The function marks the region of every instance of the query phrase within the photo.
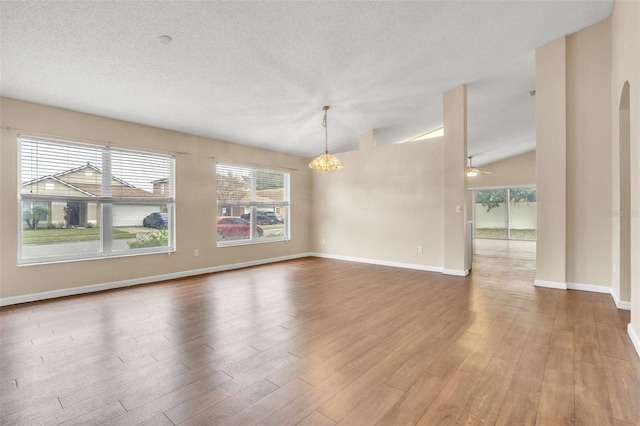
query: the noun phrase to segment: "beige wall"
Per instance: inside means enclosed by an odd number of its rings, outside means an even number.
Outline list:
[[[630,121],[629,125],[631,162],[630,166],[631,248],[630,261],[631,283],[630,288],[631,326],[637,336],[640,337],[640,1],[621,1],[617,0],[614,4],[613,14],[611,19],[612,59],[611,92],[612,140],[613,175],[612,190],[612,209],[620,209],[619,154],[619,110],[622,91],[626,81],[630,86]],[[612,262],[619,265],[620,222],[614,215],[612,222]],[[619,288],[618,270],[614,275],[614,290],[617,286],[621,295],[626,293],[627,289]]]
[[[313,237],[313,251],[318,253],[389,262],[418,265],[425,267],[442,267],[443,215],[443,143],[441,138],[402,144],[375,147],[375,132],[367,132],[361,136],[361,150],[336,154],[344,162],[344,169],[334,173],[312,173],[313,200],[312,209]],[[423,246],[423,254],[418,253],[418,246]]]
[[[305,253],[310,249],[310,172],[305,158],[194,136],[10,99],[2,98],[0,162],[1,169],[0,194],[1,205],[0,240],[0,298],[8,297],[139,278]],[[89,141],[111,141],[113,145],[165,153],[169,151],[183,151],[189,154],[176,155],[176,181],[177,251],[171,255],[159,254],[42,265],[16,266],[17,228],[17,133],[39,136],[54,136],[61,139]],[[215,160],[245,164],[255,163],[293,169],[291,173],[291,204],[292,218],[291,241],[220,248],[216,247],[215,213],[216,201],[215,178]],[[195,248],[199,249],[199,257],[194,256]]]
[[[470,271],[467,265],[467,231],[466,227],[467,193],[466,167],[467,163],[467,91],[466,86],[462,85],[443,93],[444,153],[444,221],[443,266],[446,273],[461,273],[465,275]]]
[[[566,280],[573,283],[608,285],[622,306],[631,307],[630,333],[636,340],[636,349],[640,352],[640,220],[640,1],[619,1],[614,2],[614,11],[611,17],[566,38],[565,74],[562,70],[563,62],[561,52],[552,52],[550,46],[564,44],[564,37],[537,50],[537,113],[538,227],[538,280],[559,264],[554,259],[566,256]],[[566,188],[558,179],[554,190],[547,174],[556,175],[560,167],[557,157],[562,157],[562,133],[566,133]],[[559,217],[553,222],[553,208],[547,197],[552,193],[561,204],[562,192],[566,193],[566,222]],[[566,246],[548,244],[551,230],[561,231],[566,223]],[[627,105],[622,96],[625,84],[629,85],[629,113],[619,114]],[[620,138],[630,140],[629,155],[620,149]],[[628,254],[628,270],[620,271],[620,266],[625,267],[624,256]],[[630,254],[623,252],[629,248],[623,245],[625,238],[629,238]],[[630,284],[625,286],[624,274],[630,272]],[[567,115],[564,129],[561,117],[565,110]],[[628,172],[622,162],[630,162]],[[621,220],[622,216],[628,218],[626,226]],[[561,90],[563,79],[567,90]],[[555,274],[554,282],[562,277]],[[557,112],[550,114],[555,106]]]
[[[566,286],[566,133],[566,38],[562,37],[536,49],[536,165],[538,213],[536,283],[547,285],[552,282],[559,286]]]
[[[537,280],[566,285],[566,283],[611,286],[611,219],[608,213],[611,203],[611,117],[609,112],[611,71],[611,19],[606,19],[572,35],[558,39],[538,49],[536,55],[537,173],[538,221]]]
[[[536,185],[536,150],[477,167],[482,171],[490,172],[492,174],[486,174],[482,173],[474,177],[469,177],[467,180],[469,189],[479,188],[512,187],[531,185]]]
[[[611,128],[610,100],[611,86],[611,19],[606,19],[568,37],[566,50],[567,154],[567,189],[566,193],[567,213],[566,231],[567,235],[567,252],[566,282],[610,286],[611,268],[611,219],[607,212],[611,204],[611,146],[610,142]]]
[[[374,130],[360,135],[360,150],[336,155],[344,162],[344,169],[334,173],[312,173],[312,195],[313,251],[320,254],[443,271],[448,274],[463,275],[466,269],[465,230],[465,213],[466,187],[465,177],[466,157],[466,87],[460,86],[444,94],[443,99],[444,137],[408,143],[376,147]],[[460,212],[455,211],[458,204],[462,207]]]

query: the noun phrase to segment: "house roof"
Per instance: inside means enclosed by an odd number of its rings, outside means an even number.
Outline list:
[[[535,88],[535,48],[556,38],[573,33],[611,15],[613,0],[592,1],[432,1],[198,2],[42,2],[36,1],[0,2],[0,34],[2,73],[0,89],[4,96],[249,145],[311,157],[321,153],[325,138],[321,127],[322,107],[329,104],[329,149],[334,152],[357,149],[360,134],[375,128],[378,146],[407,140],[442,125],[441,94],[463,83],[468,87],[468,148],[477,166],[535,148],[535,100],[527,95]],[[173,42],[164,45],[159,37],[169,35]]]
[[[73,174],[83,170],[90,169],[100,176],[102,174],[101,169],[89,163],[88,164],[51,175],[43,176],[26,182],[22,184],[23,187],[47,180],[52,180],[84,194],[88,196],[97,197],[102,196],[102,187],[101,183],[91,183],[76,181],[72,181]],[[132,185],[119,178],[112,177],[112,181],[117,184],[112,186],[112,195],[116,197],[148,197],[152,195],[150,192],[143,190]]]

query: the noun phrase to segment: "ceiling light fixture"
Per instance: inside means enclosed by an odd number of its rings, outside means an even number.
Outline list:
[[[331,108],[328,106],[323,106],[324,114],[322,125],[325,129],[325,152],[321,155],[312,160],[309,164],[309,167],[318,171],[329,172],[338,170],[342,168],[343,166],[341,161],[335,157],[329,154],[328,147],[328,140],[327,117],[327,111]]]
[[[468,156],[469,164],[467,168],[467,177],[474,177],[478,175],[479,174],[479,170],[476,168],[472,166],[472,156]]]

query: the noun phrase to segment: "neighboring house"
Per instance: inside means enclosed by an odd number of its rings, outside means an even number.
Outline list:
[[[94,226],[98,224],[98,209],[97,198],[102,196],[102,173],[95,165],[88,164],[56,174],[41,177],[24,183],[22,187],[22,193],[35,193],[45,196],[62,196],[70,200],[66,202],[62,201],[34,201],[23,206],[25,210],[35,207],[43,207],[49,211],[49,217],[39,223],[39,227],[46,227],[48,223],[73,226],[84,227],[90,224]],[[163,211],[163,205],[132,205],[120,204],[113,210],[113,226],[142,226],[142,222],[145,216],[155,211]],[[114,176],[111,181],[112,196],[119,198],[148,198],[154,194],[134,186]],[[96,198],[96,202],[92,202],[86,198]],[[77,197],[78,202],[69,201]],[[66,213],[68,217],[68,224],[65,218]]]
[[[166,197],[171,197],[171,190],[168,177],[163,179],[159,179],[152,182],[153,186],[153,193],[155,196]]]

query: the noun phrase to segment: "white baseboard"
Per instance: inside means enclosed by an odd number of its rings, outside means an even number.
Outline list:
[[[568,283],[554,282],[535,279],[534,284],[535,286],[555,289],[585,291],[605,294],[609,294],[613,298],[616,308],[624,310],[631,310],[630,302],[624,301],[620,301],[618,296],[612,288],[607,286],[590,284],[574,283],[566,282]]]
[[[105,283],[70,288],[4,298],[0,298],[0,306],[4,306],[37,301],[82,294],[114,289],[180,278],[210,273],[230,270],[300,258],[314,256],[310,253],[303,253],[299,254],[278,257],[213,267],[191,270],[159,275]]]
[[[469,274],[469,270],[462,270],[446,269],[442,269],[442,273],[446,275],[458,276],[462,276],[463,277],[468,275]]]
[[[408,269],[412,269],[433,272],[439,272],[443,273],[443,268],[434,266],[415,264],[386,261],[381,260],[346,256],[328,254],[324,253],[311,253],[308,255],[316,257],[354,262],[372,264],[383,266],[388,266]]]
[[[620,301],[616,303],[616,307],[619,309],[623,310],[627,310],[630,311],[631,309],[631,303],[629,302]]]
[[[469,270],[452,270],[434,266],[386,261],[381,260],[319,253],[301,253],[298,254],[218,266],[132,279],[50,291],[10,297],[0,298],[0,306],[5,306],[95,292],[120,288],[198,275],[242,268],[313,256],[315,257],[355,262],[441,273],[456,276],[465,276],[469,275]],[[574,283],[563,283],[540,280],[534,280],[534,286],[558,289],[569,289],[602,293],[607,293],[611,295],[618,309],[630,310],[630,302],[621,301],[611,287],[597,285]]]
[[[534,286],[540,287],[565,290],[567,289],[567,285],[566,283],[556,282],[541,280],[536,279],[534,282]]]
[[[600,285],[584,284],[578,283],[574,283],[566,282],[567,289],[584,291],[591,292],[608,294],[612,294],[612,288],[610,287]]]
[[[611,288],[610,291],[611,296],[613,299],[615,304],[618,309],[627,310],[631,311],[631,305],[630,301],[621,301],[619,297],[613,288]]]
[[[640,338],[633,328],[630,322],[627,327],[628,336],[629,335],[637,354],[640,358]]]

